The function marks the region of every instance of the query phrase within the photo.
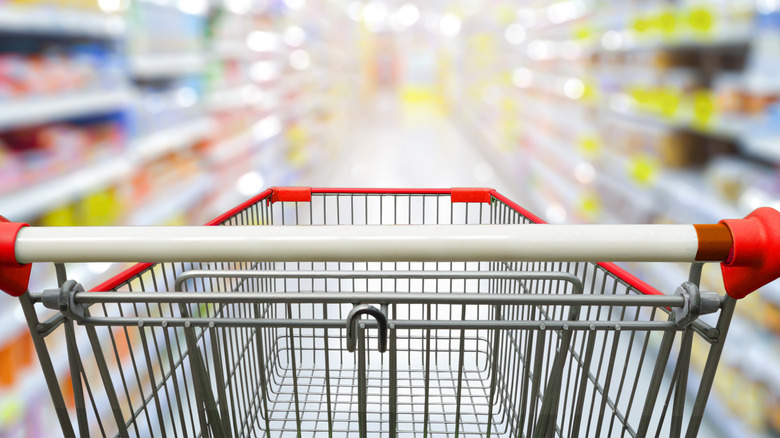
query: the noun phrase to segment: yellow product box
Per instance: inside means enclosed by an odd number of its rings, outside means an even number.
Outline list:
[[[679,34],[678,14],[672,8],[662,8],[662,9],[654,13],[651,18],[653,30],[664,40],[670,40],[676,38]]]
[[[682,23],[686,32],[693,37],[699,39],[703,37],[711,37],[715,35],[715,30],[718,19],[717,11],[713,10],[709,5],[702,4],[685,9],[681,12],[683,19]]]
[[[595,192],[589,192],[581,195],[578,201],[577,210],[578,215],[580,216],[588,222],[597,222],[599,219],[602,213],[601,197]]]
[[[115,194],[115,189],[111,188],[93,193],[83,198],[79,205],[79,221],[82,225],[89,226],[100,226],[116,224],[122,214],[121,206]]]
[[[629,159],[627,172],[630,179],[639,186],[649,186],[655,182],[661,169],[660,163],[656,157],[645,154],[635,154]]]
[[[72,226],[79,225],[76,221],[75,206],[72,204],[69,204],[50,210],[40,217],[39,221],[41,226]]]
[[[718,107],[715,94],[710,89],[699,89],[694,92],[692,98],[692,124],[699,129],[708,129],[715,124],[718,114]]]

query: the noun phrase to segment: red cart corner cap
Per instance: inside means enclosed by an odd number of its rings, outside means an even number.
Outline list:
[[[15,244],[17,235],[20,229],[29,224],[11,222],[0,215],[0,289],[10,295],[17,297],[27,292],[32,264],[21,265],[17,262],[15,254]]]
[[[485,203],[491,203],[491,193],[492,189],[488,188],[451,188],[451,202],[456,203],[472,202]]]
[[[271,202],[273,203],[281,201],[284,202],[311,202],[311,187],[274,187],[272,190]]]
[[[743,219],[720,221],[728,226],[732,234],[734,242],[729,259],[721,264],[722,271],[726,292],[733,298],[740,299],[780,277],[780,212],[772,208],[763,207],[754,211]]]

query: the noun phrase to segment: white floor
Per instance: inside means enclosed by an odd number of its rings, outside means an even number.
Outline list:
[[[346,141],[339,164],[334,171],[334,176],[328,186],[340,187],[446,188],[451,187],[491,187],[512,198],[511,183],[502,180],[480,153],[459,130],[452,120],[432,106],[412,109],[402,104],[395,94],[387,92],[377,96],[376,100],[365,104]]]

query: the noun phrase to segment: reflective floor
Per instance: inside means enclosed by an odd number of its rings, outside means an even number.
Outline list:
[[[392,92],[378,94],[376,99],[367,103],[354,123],[330,186],[363,187],[493,187],[512,199],[511,185],[500,178],[486,159],[458,128],[453,120],[434,103],[417,103],[413,105],[404,102]]]

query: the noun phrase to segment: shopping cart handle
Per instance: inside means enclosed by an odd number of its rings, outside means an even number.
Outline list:
[[[721,262],[726,292],[733,298],[742,298],[780,276],[780,211],[765,207],[758,209],[743,219],[725,220],[717,225],[558,225],[512,224],[451,225],[372,225],[281,227],[236,226],[228,227],[29,227],[25,224],[0,220],[0,289],[15,297],[26,293],[32,262],[183,262],[280,261],[450,261],[588,261]]]
[[[772,208],[763,207],[754,211],[743,219],[725,220],[720,222],[727,225],[732,234],[733,244],[729,258],[721,264],[722,273],[726,292],[733,298],[740,299],[780,277],[780,212]]]

